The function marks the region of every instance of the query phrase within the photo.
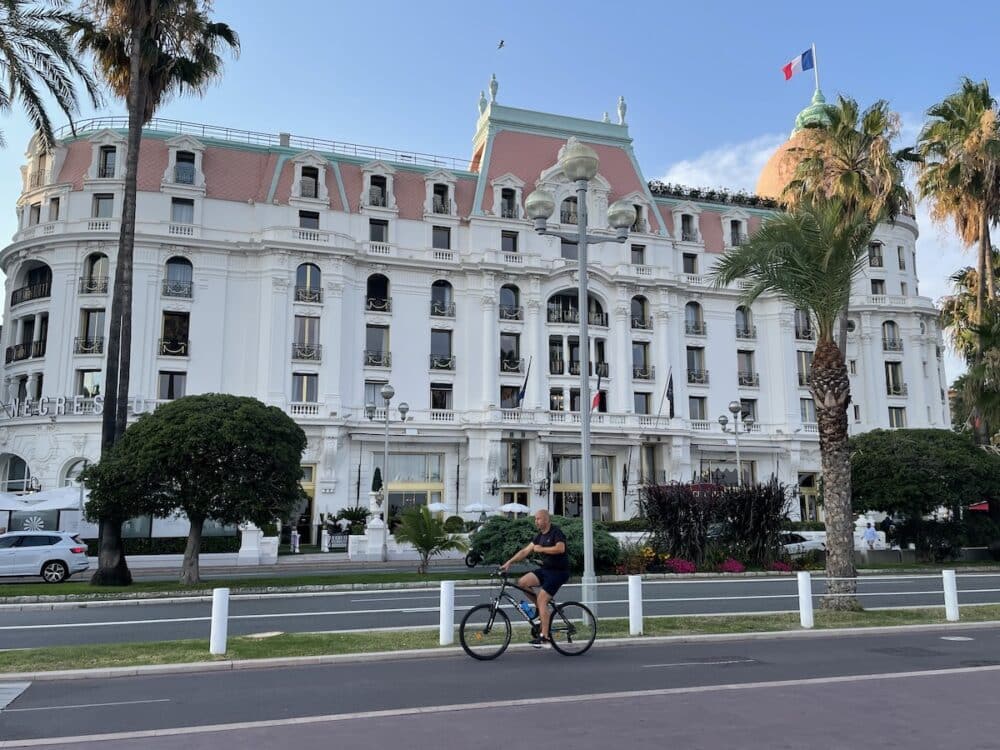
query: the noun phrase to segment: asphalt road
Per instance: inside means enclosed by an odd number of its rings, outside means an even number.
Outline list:
[[[707,748],[883,748],[996,748],[995,697],[1000,678],[1000,631],[986,627],[947,630],[850,635],[812,633],[804,637],[615,645],[598,643],[587,655],[575,659],[519,646],[493,662],[475,662],[459,652],[422,658],[348,662],[333,665],[119,678],[34,682],[0,713],[0,749],[46,739],[61,748],[168,749],[200,750],[219,747],[332,746],[362,749],[402,745],[417,748],[506,748],[530,736],[531,745],[591,749],[613,746]]]
[[[150,599],[138,604],[133,599],[128,606],[57,606],[50,609],[0,607],[0,650],[38,646],[208,638],[210,623],[211,601],[163,603]],[[230,603],[229,634],[242,635],[265,632],[316,632],[430,626],[438,625],[439,592],[436,588],[271,595],[246,598],[234,596]],[[797,579],[785,577],[772,579],[750,578],[644,582],[644,616],[798,611]],[[859,597],[866,608],[912,606],[943,607],[941,577],[860,578]],[[958,576],[959,604],[1000,603],[1000,574],[970,574]],[[599,584],[598,617],[627,617],[627,589],[625,583]],[[492,590],[486,587],[456,587],[456,622],[472,606],[488,599]],[[560,592],[560,602],[579,598],[579,585],[567,584]],[[813,579],[814,595],[821,596],[825,590],[825,581]]]

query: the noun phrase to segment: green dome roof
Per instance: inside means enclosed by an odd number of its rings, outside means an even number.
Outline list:
[[[798,114],[795,120],[795,125],[793,133],[810,126],[828,126],[830,122],[825,110],[826,105],[826,101],[821,91],[817,88],[815,91],[810,104]]]

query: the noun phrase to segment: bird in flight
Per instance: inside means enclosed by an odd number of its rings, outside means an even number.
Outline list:
[[[505,43],[503,39],[502,38],[499,42],[497,49],[500,49],[504,47]]]

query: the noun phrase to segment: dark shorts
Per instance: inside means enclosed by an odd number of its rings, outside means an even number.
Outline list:
[[[532,571],[539,581],[542,589],[546,591],[549,595],[554,597],[561,586],[566,583],[570,576],[569,571],[564,571],[540,568]]]

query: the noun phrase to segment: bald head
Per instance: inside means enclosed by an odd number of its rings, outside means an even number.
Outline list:
[[[534,512],[534,520],[536,527],[543,533],[547,532],[551,524],[550,514],[548,510],[542,509]]]

